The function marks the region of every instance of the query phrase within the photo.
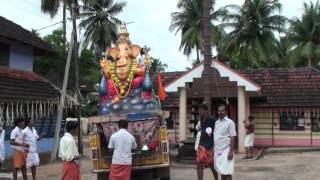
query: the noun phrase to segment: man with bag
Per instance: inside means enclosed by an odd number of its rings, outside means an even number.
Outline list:
[[[198,180],[203,180],[203,169],[208,166],[211,170],[213,174],[215,180],[218,180],[218,175],[214,168],[213,163],[213,153],[214,155],[213,146],[213,133],[215,121],[215,118],[209,114],[208,108],[207,104],[203,103],[202,103],[199,108],[200,119],[201,123],[200,135],[200,139],[197,151],[197,172]]]

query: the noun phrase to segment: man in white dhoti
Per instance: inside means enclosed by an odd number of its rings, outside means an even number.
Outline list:
[[[221,179],[224,180],[232,180],[232,175],[234,172],[234,145],[236,133],[235,127],[235,123],[230,119],[227,116],[227,112],[226,105],[220,105],[218,108],[218,119],[215,123],[214,136],[214,165],[217,172],[221,174]]]
[[[3,125],[1,125],[0,128],[0,172],[1,170],[3,162],[4,164],[5,154],[5,148],[4,144],[5,136],[5,131],[3,127]]]
[[[29,120],[31,119],[26,119],[25,122],[26,126],[24,130],[22,131],[23,137],[23,141],[31,146],[27,149],[26,150],[27,152],[26,167],[31,169],[33,180],[36,180],[36,167],[39,166],[40,162],[39,156],[37,152],[37,141],[41,139],[42,139],[43,136],[40,137],[37,132],[35,128],[33,126],[33,121]]]
[[[249,116],[244,122],[246,130],[246,134],[245,138],[244,143],[246,154],[246,156],[242,158],[244,159],[249,159],[253,158],[253,153],[254,137],[254,118],[253,116]]]

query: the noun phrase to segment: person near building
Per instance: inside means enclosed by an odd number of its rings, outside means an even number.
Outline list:
[[[30,147],[29,144],[23,142],[23,135],[22,130],[24,129],[25,125],[25,119],[21,118],[17,118],[14,122],[15,128],[11,131],[10,138],[10,144],[12,145],[13,153],[13,179],[16,180],[17,180],[17,173],[19,169],[22,171],[23,179],[26,180],[27,180],[26,165],[26,158],[27,154],[25,150],[25,149]]]
[[[27,119],[26,118],[25,123],[26,126],[22,132],[23,136],[23,142],[24,142],[30,145],[31,146],[27,149],[25,150],[27,151],[26,168],[31,168],[32,176],[33,180],[36,180],[36,167],[39,166],[40,162],[39,156],[37,152],[37,141],[42,139],[44,135],[44,134],[41,136],[39,136],[36,130],[33,126],[33,121],[29,119]]]
[[[203,169],[208,166],[211,170],[215,180],[218,180],[218,175],[214,168],[213,161],[213,156],[214,152],[213,147],[213,133],[215,121],[214,117],[210,115],[207,104],[204,102],[199,106],[200,122],[200,138],[198,147],[197,152],[197,174],[198,180],[203,180]]]
[[[5,156],[5,147],[4,143],[5,137],[5,132],[3,124],[1,124],[0,127],[0,171],[1,173],[3,162],[4,164]]]
[[[223,104],[218,106],[218,119],[215,123],[214,136],[214,166],[217,172],[221,174],[221,180],[232,180],[232,176],[234,172],[234,148],[236,132],[235,128],[235,124],[232,120],[228,118],[227,113],[227,109],[226,105]]]
[[[112,135],[111,136],[109,141],[108,148],[113,152],[112,161],[109,178],[109,180],[130,180],[131,178],[132,153],[132,150],[136,149],[137,145],[134,137],[127,131],[128,125],[128,121],[123,119],[123,120],[118,121],[118,131]]]
[[[254,118],[253,116],[249,116],[244,122],[246,130],[246,134],[245,138],[244,143],[246,154],[246,156],[242,158],[244,159],[252,159],[253,157],[253,153],[254,137]]]
[[[78,130],[78,126],[77,122],[73,121],[68,121],[66,124],[66,131],[64,135],[61,139],[60,141],[59,152],[59,156],[62,160],[63,161],[62,166],[62,180],[79,180],[81,179],[80,170],[80,162],[79,164],[80,156],[73,136],[77,134]]]

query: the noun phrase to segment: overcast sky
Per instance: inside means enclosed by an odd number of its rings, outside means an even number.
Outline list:
[[[169,28],[171,21],[170,13],[177,11],[176,4],[178,0],[127,0],[127,5],[122,13],[117,17],[126,22],[135,22],[127,26],[132,42],[141,46],[147,45],[147,46],[151,47],[151,55],[156,58],[160,58],[160,60],[168,65],[167,71],[174,71],[185,70],[185,68],[191,64],[191,61],[179,51],[180,35],[169,32],[168,28]],[[40,8],[40,0],[0,0],[0,15],[16,23],[29,30],[34,29],[40,29],[58,22],[62,21],[62,13],[59,12],[58,16],[52,19],[47,15],[41,13]],[[290,18],[301,15],[304,0],[280,0],[283,6],[281,14]],[[241,5],[244,0],[216,0],[216,8],[230,4],[234,4]],[[55,29],[61,27],[61,23],[56,25],[39,31],[39,32],[42,37],[50,33]],[[68,33],[70,33],[71,25],[69,22],[68,27]],[[316,0],[311,0],[312,2],[316,2]]]

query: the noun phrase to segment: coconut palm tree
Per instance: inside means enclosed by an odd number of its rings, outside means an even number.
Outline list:
[[[267,66],[271,66],[270,61],[277,60],[278,54],[275,53],[277,48],[277,39],[274,33],[277,32],[283,32],[286,18],[278,14],[281,10],[281,5],[279,0],[246,0],[242,6],[231,5],[224,7],[230,12],[222,18],[224,22],[220,25],[225,28],[230,28],[231,30],[226,39],[226,43],[222,49],[226,50],[228,54],[239,61],[248,61],[248,65],[252,67]]]
[[[112,0],[90,0],[86,5],[81,8],[82,12],[79,16],[83,18],[79,24],[80,28],[85,29],[84,36],[84,46],[91,45],[99,55],[116,40],[116,29],[117,25],[121,23],[121,21],[115,17],[119,13],[122,11],[126,4],[125,2],[115,2]]]
[[[174,30],[176,34],[181,31],[181,35],[180,50],[183,50],[183,53],[188,56],[191,55],[192,51],[195,49],[197,57],[196,61],[200,62],[200,54],[203,53],[203,46],[202,29],[203,31],[202,20],[203,6],[202,1],[196,0],[179,0],[177,6],[180,10],[180,12],[175,12],[171,13],[172,21],[169,29],[172,33]],[[212,33],[211,37],[213,42],[217,43],[222,30],[222,29],[215,26],[211,24]],[[218,10],[218,11],[211,12],[212,21],[216,20],[227,11]]]
[[[165,72],[165,70],[168,66],[167,64],[160,62],[162,61],[158,58],[152,58],[152,62],[150,68],[150,73],[154,73],[158,71],[161,72]]]
[[[304,3],[304,12],[301,18],[297,18],[290,20],[290,24],[288,36],[292,43],[291,59],[291,65],[296,66],[302,65],[317,66],[319,62],[317,60],[320,56],[320,23],[319,25],[320,19],[320,9],[319,0],[315,4],[310,1],[310,4]],[[306,60],[308,61],[301,62],[301,60]]]

